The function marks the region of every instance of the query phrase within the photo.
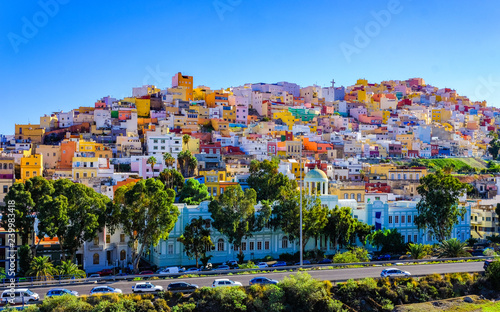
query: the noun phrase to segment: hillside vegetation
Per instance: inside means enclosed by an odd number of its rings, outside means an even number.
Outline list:
[[[436,170],[451,166],[454,167],[454,171],[459,171],[465,168],[473,168],[478,170],[482,170],[487,168],[487,163],[483,160],[479,158],[441,158],[437,159],[419,159],[418,163],[431,169],[435,169]]]

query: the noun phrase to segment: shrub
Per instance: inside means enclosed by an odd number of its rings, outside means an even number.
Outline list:
[[[246,269],[257,268],[259,267],[255,265],[254,262],[253,262],[249,260],[246,264],[243,264],[239,265],[239,269]]]
[[[262,285],[252,285],[248,290],[248,295],[254,299],[249,302],[249,310],[259,312],[275,312],[284,311],[283,299],[284,295],[284,291],[276,285],[260,286]]]
[[[500,261],[493,261],[488,267],[486,271],[486,278],[491,284],[494,289],[499,290],[500,290]]]
[[[135,312],[154,312],[156,311],[155,307],[151,301],[152,300],[140,300],[142,301],[138,301],[136,305]]]
[[[369,262],[368,253],[367,249],[356,247],[351,250],[343,253],[338,253],[334,255],[333,260],[334,263],[346,263],[365,262]]]
[[[88,303],[74,296],[67,295],[51,298],[46,298],[43,302],[39,307],[39,312],[61,312],[70,311],[89,312],[92,310],[92,306]]]
[[[225,311],[229,312],[234,311],[246,311],[246,307],[245,303],[247,298],[246,292],[241,287],[228,287],[212,288],[204,287],[192,294],[192,297],[198,306],[197,311],[201,312],[218,311],[224,312]]]
[[[191,312],[195,310],[196,306],[196,304],[192,303],[186,303],[182,304],[179,304],[175,306],[172,308],[172,312]]]

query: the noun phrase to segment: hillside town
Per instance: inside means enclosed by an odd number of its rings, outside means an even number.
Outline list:
[[[0,176],[0,202],[4,202],[13,185],[41,177],[52,181],[64,179],[86,186],[113,201],[119,188],[145,179],[158,178],[176,192],[174,206],[180,212],[170,233],[149,246],[142,246],[141,260],[157,267],[194,265],[197,260],[187,255],[180,240],[187,225],[201,217],[210,229],[213,246],[207,253],[215,264],[234,259],[242,251],[245,260],[262,259],[268,256],[275,259],[285,253],[293,254],[299,251],[298,241],[284,231],[268,224],[246,236],[237,247],[212,225],[211,202],[221,198],[226,190],[238,186],[244,191],[250,189],[253,168],[259,164],[274,163],[277,172],[295,182],[305,196],[316,195],[325,208],[349,207],[354,218],[378,230],[397,228],[406,243],[436,244],[440,241],[426,229],[419,228],[415,222],[420,195],[417,189],[421,179],[438,170],[443,170],[474,188],[460,199],[460,206],[465,212],[454,226],[450,236],[464,242],[472,237],[480,241],[499,233],[497,207],[500,202],[500,169],[496,161],[498,150],[492,153],[493,142],[497,142],[500,122],[500,109],[486,105],[486,101],[476,102],[450,88],[427,85],[422,77],[373,83],[361,78],[349,86],[336,86],[333,79],[328,86],[301,86],[292,82],[253,83],[217,90],[202,85],[195,87],[195,77],[179,73],[173,75],[171,86],[163,89],[151,84],[133,88],[130,96],[119,99],[106,96],[87,106],[43,115],[37,124],[15,124],[14,134],[1,135]],[[75,261],[87,272],[129,267],[133,261],[133,245],[130,237],[119,227],[111,229],[104,226],[95,238],[86,240],[76,251]],[[39,237],[36,229],[36,237],[28,239],[30,244],[37,244],[40,253],[58,261],[61,256],[58,235]],[[318,249],[330,256],[340,248],[327,237],[310,237],[304,250]],[[205,190],[206,195],[199,200],[185,194],[188,188]],[[270,205],[257,190],[256,212]],[[7,266],[5,229],[0,257]]]

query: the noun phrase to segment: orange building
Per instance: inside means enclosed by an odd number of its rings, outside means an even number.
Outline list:
[[[73,141],[65,141],[61,142],[61,159],[58,166],[59,169],[71,169],[72,167],[72,161],[74,154],[77,150],[77,142]]]
[[[179,88],[186,89],[186,96],[185,101],[192,101],[193,99],[193,76],[185,76],[178,72],[177,74],[172,77],[172,87],[175,88]]]

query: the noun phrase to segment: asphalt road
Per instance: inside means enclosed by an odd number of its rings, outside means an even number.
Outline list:
[[[224,275],[204,277],[168,279],[151,280],[153,284],[162,286],[166,289],[169,283],[180,281],[196,284],[201,287],[206,286],[211,286],[214,280],[218,278],[228,278],[234,281],[241,282],[244,286],[249,285],[249,281],[256,276],[263,276],[280,281],[286,276],[297,273],[298,272],[286,272],[255,274],[234,275],[228,276]],[[474,272],[483,270],[483,261],[477,262],[450,263],[440,264],[410,265],[393,266],[409,272],[413,275],[423,275],[439,273]],[[312,270],[307,272],[313,277],[320,280],[343,281],[350,279],[356,279],[368,277],[379,277],[382,270],[388,267],[366,267],[362,268],[335,269],[327,270]],[[64,285],[61,287],[72,290],[78,291],[80,295],[88,295],[92,288],[99,285],[108,285],[120,289],[125,293],[132,293],[132,288],[138,281],[109,281],[111,282],[79,285]],[[42,299],[49,289],[58,287],[56,286],[48,287],[35,287],[30,289],[39,294]]]

